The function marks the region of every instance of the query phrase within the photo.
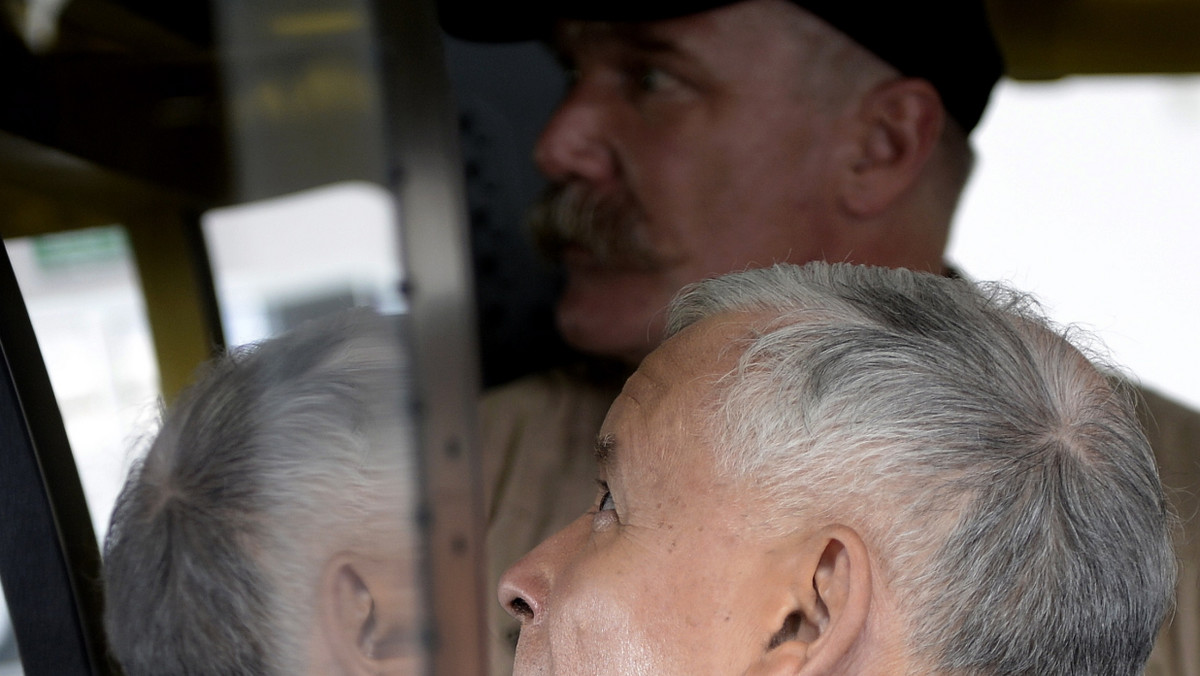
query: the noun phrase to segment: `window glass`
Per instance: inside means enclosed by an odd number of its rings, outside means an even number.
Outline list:
[[[213,656],[212,670],[238,674],[259,669],[214,665],[249,645],[287,645],[263,658],[284,663],[282,673],[298,673],[319,612],[314,592],[360,602],[355,580],[376,582],[361,633],[326,630],[320,640],[361,637],[379,629],[382,643],[359,642],[368,659],[410,658],[413,673],[474,673],[479,654],[481,508],[476,511],[472,448],[476,397],[458,166],[432,3],[183,0],[173,3],[117,3],[104,9],[65,5],[58,28],[36,40],[0,29],[0,53],[15,73],[13,105],[0,108],[0,196],[9,235],[68,234],[8,241],[99,536],[103,536],[128,469],[151,446],[164,398],[181,419],[200,422],[164,439],[137,487],[166,488],[165,498],[124,502],[122,543],[103,560],[111,632],[101,633],[97,603],[79,605],[91,645],[128,660],[152,651],[185,656],[167,637],[175,626],[233,626],[198,653]],[[180,495],[196,519],[139,520],[138,506],[163,507]],[[165,560],[190,561],[227,546],[236,550],[221,560],[262,574],[240,574],[218,565],[171,567]],[[405,231],[408,279],[427,292],[402,301],[399,203],[404,205]],[[365,557],[341,569],[332,590],[311,574],[351,550]],[[223,349],[269,337],[280,339],[212,366],[197,367]],[[304,321],[352,306],[371,306],[386,319],[352,313],[319,325]],[[92,558],[80,555],[70,564],[88,583],[101,577]],[[52,644],[42,626],[20,627],[32,646]],[[243,616],[271,622],[244,622],[216,611],[252,605],[262,601]],[[246,538],[227,537],[247,521],[270,524]],[[208,539],[157,535],[190,529],[201,521]],[[172,472],[185,465],[186,479],[204,478],[191,494]],[[438,668],[426,664],[434,635],[441,637]],[[344,454],[365,449],[387,472]],[[197,585],[175,581],[194,571],[214,576]],[[153,585],[160,581],[193,596],[169,597]],[[82,509],[57,513],[59,521],[78,525]],[[322,388],[345,396],[331,404],[312,395]],[[418,461],[419,447],[455,450]],[[26,652],[29,671],[44,670],[34,652]],[[260,585],[249,591],[213,579]],[[179,672],[161,661],[150,670]],[[210,589],[232,590],[230,602]],[[188,382],[203,384],[180,398]]]

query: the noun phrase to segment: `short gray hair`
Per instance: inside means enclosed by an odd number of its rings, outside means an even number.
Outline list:
[[[669,309],[668,334],[717,313],[758,313],[738,365],[719,384],[713,403],[723,411],[713,419],[721,469],[763,490],[779,509],[764,518],[764,528],[784,529],[804,515],[817,515],[861,528],[885,568],[886,580],[911,622],[908,649],[931,670],[959,674],[1139,674],[1173,598],[1175,560],[1171,545],[1171,520],[1152,455],[1124,387],[1092,365],[1064,334],[1050,327],[1029,297],[1001,288],[909,271],[816,263],[803,267],[779,266],[708,280],[686,290]]]
[[[407,456],[411,441],[404,419],[407,391],[397,323],[366,312],[353,312],[331,321],[312,322],[285,336],[239,350],[210,364],[200,380],[171,408],[146,456],[134,466],[118,499],[105,545],[106,627],[114,654],[128,676],[159,674],[300,674],[306,665],[319,575],[326,558],[343,548],[366,547],[372,542],[399,542],[410,487]]]

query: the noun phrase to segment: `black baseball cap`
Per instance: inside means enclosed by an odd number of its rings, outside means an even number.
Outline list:
[[[948,113],[969,133],[979,122],[993,88],[1004,70],[1003,61],[982,0],[794,0],[795,4],[836,28],[908,76],[928,80],[938,91]],[[556,21],[566,19],[629,22],[669,19],[707,11],[739,0],[574,0],[560,3],[552,0],[439,0],[439,18],[446,32],[461,39],[483,42],[509,42],[550,38]]]

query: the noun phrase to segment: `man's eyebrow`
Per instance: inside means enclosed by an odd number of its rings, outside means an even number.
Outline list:
[[[616,437],[611,433],[597,435],[594,446],[594,456],[597,462],[602,468],[606,468],[612,465],[615,460],[616,450]]]
[[[648,31],[632,30],[626,36],[627,43],[638,49],[649,52],[681,52],[679,45],[674,42],[661,37]]]
[[[673,38],[652,27],[638,24],[632,24],[619,32],[626,44],[641,51],[651,53],[670,53],[685,56],[689,55],[689,50]]]

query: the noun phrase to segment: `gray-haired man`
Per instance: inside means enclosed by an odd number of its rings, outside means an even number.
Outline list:
[[[596,447],[600,486],[593,508],[508,570],[500,584],[501,602],[522,624],[515,674],[771,674],[1139,675],[1172,601],[1175,570],[1167,508],[1151,451],[1122,387],[1041,320],[1026,298],[995,288],[982,292],[968,282],[909,271],[817,263],[751,271],[701,283],[674,302],[667,316],[669,338],[630,377],[605,419]]]

